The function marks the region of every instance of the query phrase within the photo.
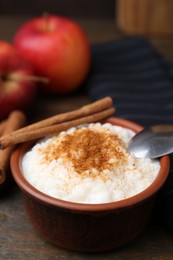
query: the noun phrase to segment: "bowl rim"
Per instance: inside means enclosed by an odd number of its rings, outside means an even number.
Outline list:
[[[22,157],[27,150],[33,146],[36,142],[36,140],[33,141],[28,142],[18,145],[11,155],[10,163],[12,175],[15,181],[21,190],[30,197],[40,203],[53,207],[60,208],[64,210],[82,212],[102,212],[129,207],[141,202],[149,198],[154,195],[161,187],[164,183],[167,178],[169,172],[170,166],[170,161],[169,156],[164,156],[160,158],[161,168],[156,178],[151,185],[144,190],[137,194],[131,197],[118,201],[105,203],[93,204],[87,204],[83,203],[71,202],[52,197],[38,190],[34,187],[25,179],[20,168]],[[111,117],[104,121],[114,125],[121,126],[132,130],[136,132],[136,133],[142,130],[143,126],[123,118],[115,117]]]

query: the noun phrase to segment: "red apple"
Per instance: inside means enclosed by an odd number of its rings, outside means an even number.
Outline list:
[[[29,107],[29,106],[35,97],[36,93],[36,85],[30,78],[33,73],[31,69],[29,64],[25,62],[13,45],[4,41],[0,41],[0,118],[7,116],[11,111],[15,109],[19,109],[23,110]]]
[[[86,77],[89,70],[91,56],[89,43],[85,33],[81,27],[75,22],[66,18],[53,15],[46,17],[39,17],[32,19],[24,24],[16,31],[14,39],[14,44],[18,49],[26,60],[32,65],[36,75],[43,76],[49,79],[49,84],[44,85],[43,88],[50,93],[57,93],[62,94],[69,93],[78,87],[79,87]]]

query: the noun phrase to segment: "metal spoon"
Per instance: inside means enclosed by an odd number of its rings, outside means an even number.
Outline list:
[[[157,158],[161,156],[169,154],[173,152],[173,125],[157,125],[146,128],[132,138],[129,143],[128,146],[129,151],[133,153],[136,157],[141,158]]]

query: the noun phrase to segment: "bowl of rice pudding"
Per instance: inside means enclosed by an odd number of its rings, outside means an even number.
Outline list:
[[[169,170],[169,157],[165,156],[157,160],[145,159],[138,159],[128,152],[127,145],[132,136],[136,133],[142,130],[142,126],[127,120],[115,117],[111,117],[105,123],[93,123],[69,129],[56,136],[44,138],[35,142],[28,142],[18,146],[12,155],[11,160],[11,168],[14,179],[22,191],[25,205],[28,216],[37,233],[46,240],[60,247],[71,250],[87,252],[97,252],[116,248],[126,244],[136,238],[146,226],[151,215],[157,193],[164,183],[167,177]]]

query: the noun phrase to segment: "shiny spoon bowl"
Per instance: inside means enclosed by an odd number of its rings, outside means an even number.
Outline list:
[[[156,158],[169,154],[173,152],[173,125],[167,125],[163,124],[165,125],[157,125],[146,128],[145,128],[131,139],[128,145],[128,147],[129,151],[139,158],[149,158],[153,159]]]

